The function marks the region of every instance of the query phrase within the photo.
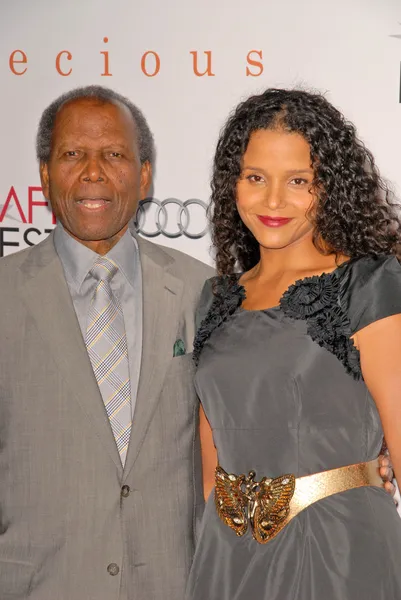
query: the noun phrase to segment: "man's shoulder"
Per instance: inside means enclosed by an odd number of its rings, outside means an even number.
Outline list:
[[[215,273],[214,269],[209,265],[181,251],[171,248],[163,247],[163,249],[175,262],[176,268],[182,270],[186,276],[196,278],[200,277],[204,280],[212,277]]]
[[[159,245],[140,238],[139,241],[142,253],[144,250],[147,254],[151,254],[154,258],[162,260],[165,264],[170,272],[188,283],[197,283],[198,285],[213,276],[215,272],[213,268],[199,260],[185,253],[175,249]]]
[[[25,277],[31,268],[35,268],[43,266],[52,260],[56,254],[51,234],[45,240],[34,246],[31,246],[9,255],[5,257],[0,258],[0,281],[4,282],[5,278],[11,276],[16,280],[16,273],[20,272]]]
[[[0,259],[0,274],[4,274],[15,270],[19,268],[27,259],[32,253],[35,253],[35,245],[18,251]]]

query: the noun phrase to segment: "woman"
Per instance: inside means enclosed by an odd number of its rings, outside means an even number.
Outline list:
[[[198,544],[188,586],[190,600],[367,600],[401,599],[401,523],[390,497],[382,489],[376,461],[385,433],[396,475],[401,476],[401,267],[395,255],[401,240],[400,220],[369,152],[357,138],[354,128],[323,96],[298,91],[271,89],[242,103],[229,119],[218,142],[212,183],[213,235],[219,277],[205,285],[199,312],[203,320],[196,337],[194,356],[197,363],[196,386],[201,402],[201,436],[205,494],[209,495],[198,537]]]

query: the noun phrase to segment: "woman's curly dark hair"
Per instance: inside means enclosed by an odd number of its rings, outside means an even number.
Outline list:
[[[354,258],[368,255],[397,254],[401,243],[401,223],[397,204],[391,201],[389,189],[380,176],[372,155],[357,137],[355,127],[321,95],[298,90],[267,89],[264,93],[252,96],[238,106],[225,124],[218,142],[213,166],[211,207],[212,240],[216,253],[217,270],[221,274],[232,274],[238,265],[241,270],[248,270],[257,264],[260,257],[259,244],[241,220],[236,207],[236,186],[241,174],[241,163],[252,133],[262,129],[281,129],[302,135],[310,146],[311,164],[314,171],[313,188],[319,192],[315,215],[314,243],[329,252]]]

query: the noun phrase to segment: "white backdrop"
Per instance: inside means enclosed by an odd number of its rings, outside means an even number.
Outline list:
[[[95,83],[109,86],[126,95],[145,112],[155,137],[157,148],[157,168],[153,196],[160,201],[171,198],[184,202],[190,198],[208,202],[210,165],[218,132],[230,110],[247,95],[270,86],[301,86],[327,92],[328,98],[356,123],[362,138],[375,155],[383,175],[394,183],[397,193],[401,190],[400,146],[401,132],[401,0],[253,0],[249,3],[242,0],[78,0],[0,0],[0,79],[1,83],[0,118],[0,257],[40,241],[53,226],[52,215],[43,204],[34,148],[36,128],[42,110],[58,95],[74,87]],[[162,233],[153,240],[176,248],[212,264],[209,235],[195,239],[182,235],[172,238]],[[188,233],[197,234],[205,228],[204,210],[198,204],[190,204]],[[178,205],[170,203],[166,208],[168,212],[167,233],[177,232]],[[148,232],[157,231],[155,205],[149,207],[144,226]],[[203,73],[209,65],[208,73],[200,77],[193,72]]]
[[[241,0],[149,0],[141,2],[132,0],[71,0],[67,3],[53,0],[0,0],[1,143],[0,148],[0,254],[6,255],[41,239],[52,226],[51,215],[43,205],[34,148],[36,126],[42,110],[59,94],[79,85],[95,83],[109,86],[128,96],[144,110],[155,136],[158,156],[153,196],[159,200],[174,198],[181,202],[191,199],[208,200],[210,165],[218,132],[232,106],[251,92],[263,90],[267,86],[301,86],[321,90],[355,122],[363,139],[374,153],[383,174],[401,188],[400,149],[401,113],[400,90],[401,40],[401,0],[254,0],[248,3]],[[193,240],[184,234],[172,239],[162,233],[154,241],[177,248],[211,263],[208,235]],[[196,204],[190,204],[188,232],[196,234],[204,229],[204,209]],[[177,232],[178,205],[168,204],[167,234]],[[156,231],[154,204],[146,214],[146,231]],[[210,59],[209,73],[203,76],[194,74],[194,62],[199,74],[204,72]]]

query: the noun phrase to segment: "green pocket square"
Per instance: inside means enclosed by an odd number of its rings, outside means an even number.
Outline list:
[[[180,339],[179,339],[174,343],[173,350],[173,357],[175,357],[185,355],[186,351],[184,342]]]

